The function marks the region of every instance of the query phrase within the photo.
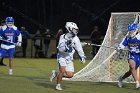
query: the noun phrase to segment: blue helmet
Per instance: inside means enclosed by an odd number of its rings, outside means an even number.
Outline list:
[[[14,18],[12,17],[6,17],[6,22],[14,22]]]
[[[136,23],[131,23],[133,24],[129,24],[127,29],[128,31],[135,30],[138,28],[138,24]]]

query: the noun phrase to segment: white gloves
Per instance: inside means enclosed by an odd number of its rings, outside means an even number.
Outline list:
[[[119,46],[115,49],[118,51],[122,50],[123,48],[124,50],[124,47],[120,45],[117,45]]]
[[[81,62],[83,65],[86,61],[85,58],[87,57],[84,56],[82,57],[80,57]]]
[[[21,46],[21,42],[18,41],[16,44],[16,46]]]
[[[122,49],[121,47],[117,47],[117,51],[118,51]]]
[[[0,35],[0,40],[2,40],[2,37]]]

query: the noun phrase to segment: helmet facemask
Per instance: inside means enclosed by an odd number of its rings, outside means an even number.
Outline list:
[[[14,18],[12,17],[6,17],[6,21],[5,19],[6,23],[6,24],[9,28],[13,28],[12,27],[14,24]]]
[[[77,26],[74,22],[66,22],[66,25],[65,26],[67,30],[72,36],[73,37],[75,37],[78,33],[79,30]]]
[[[138,31],[138,29],[133,29],[135,30],[130,30],[129,32],[129,36],[133,38],[134,37],[137,35]]]
[[[137,35],[139,26],[138,25],[137,23],[131,23],[133,24],[129,24],[127,30],[128,28],[128,33],[131,38],[133,38]]]
[[[14,23],[15,22],[6,22],[6,24],[9,28],[13,28],[12,27]]]
[[[79,30],[74,28],[73,28],[71,32],[69,33],[72,34],[72,37],[75,37],[78,33]]]

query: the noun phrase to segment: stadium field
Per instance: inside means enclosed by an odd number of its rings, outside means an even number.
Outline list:
[[[57,66],[56,59],[48,59],[22,58],[15,58],[14,61],[14,72],[13,76],[9,76],[8,73],[8,66],[2,66],[0,68],[0,93],[140,93],[140,88],[139,90],[135,90],[135,85],[133,84],[125,84],[124,88],[119,88],[117,87],[117,83],[102,83],[96,82],[98,83],[92,82],[82,82],[68,81],[64,81],[64,83],[62,86],[64,90],[62,91],[57,91],[56,92],[55,87],[56,80],[52,81],[54,82],[49,82],[49,77],[52,69],[56,69],[57,71]],[[84,65],[83,65],[79,62],[78,61],[80,60],[75,60],[75,72],[76,72],[82,68],[88,63],[89,60],[87,60],[87,63]],[[4,63],[5,63],[8,65],[8,59],[4,59]]]

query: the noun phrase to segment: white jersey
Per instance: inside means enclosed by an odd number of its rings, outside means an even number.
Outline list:
[[[72,52],[67,52],[66,49],[67,44],[68,40],[65,39],[65,34],[64,34],[60,36],[58,47],[57,47],[59,51],[57,57],[59,58],[57,59],[64,58],[67,60],[73,60],[73,56],[75,52],[75,49],[77,51],[79,56],[82,57],[86,56],[85,55],[83,51],[83,50],[82,46],[78,37],[76,35],[73,39],[72,37],[72,41],[71,39],[73,45]]]

